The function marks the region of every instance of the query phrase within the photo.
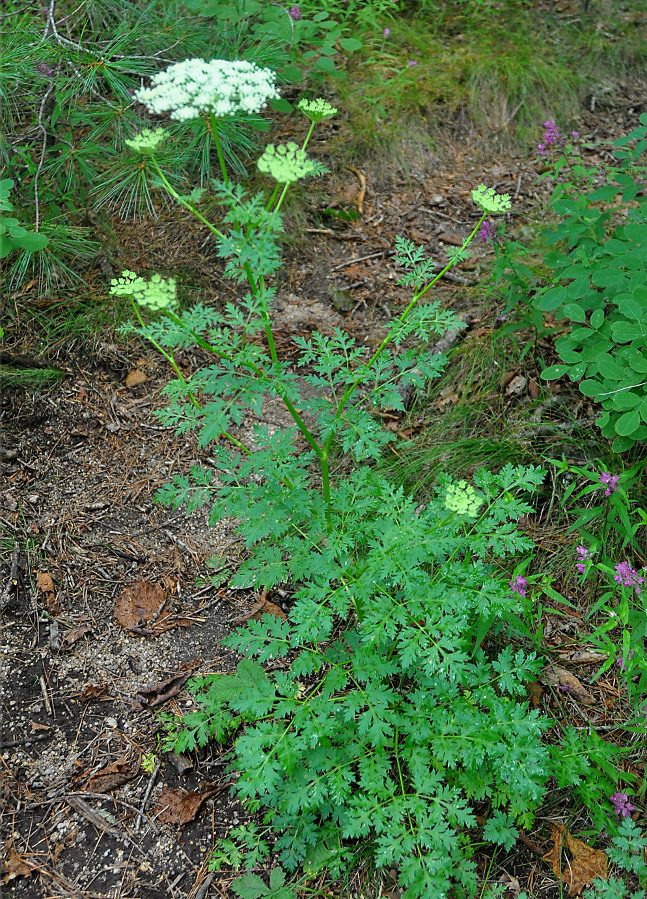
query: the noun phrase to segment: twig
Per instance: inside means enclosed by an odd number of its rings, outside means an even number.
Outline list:
[[[0,611],[1,613],[10,601],[13,589],[17,587],[18,583],[18,576],[19,545],[16,541],[11,559],[10,576],[0,596]]]
[[[359,192],[356,201],[356,207],[357,211],[361,216],[363,213],[363,207],[366,191],[366,176],[357,168],[350,166],[347,169],[354,174],[358,178],[360,186]]]
[[[207,877],[196,893],[193,899],[204,899],[205,895],[215,876],[215,872],[211,872]]]
[[[26,745],[33,743],[42,741],[53,736],[53,732],[48,732],[35,735],[29,737],[6,741],[0,741],[0,750],[17,747],[17,746]]]
[[[133,831],[137,834],[139,832],[143,818],[145,808],[149,798],[153,785],[161,767],[161,761],[158,761],[149,781],[147,788],[140,807],[136,823]]]
[[[359,262],[383,256],[389,256],[393,255],[394,251],[385,249],[380,251],[349,260],[333,267],[328,271],[333,272],[342,269]]]

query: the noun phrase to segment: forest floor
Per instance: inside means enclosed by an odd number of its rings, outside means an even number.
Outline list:
[[[184,759],[158,751],[159,712],[184,714],[193,702],[183,688],[187,677],[231,670],[236,660],[219,643],[232,626],[255,614],[282,614],[289,598],[275,591],[264,608],[252,592],[210,586],[207,559],[233,569],[242,551],[232,527],[225,522],[209,528],[204,516],[167,510],[153,500],[159,487],[197,462],[209,464],[209,454],[190,436],[175,436],[154,417],[166,403],[161,390],[170,378],[166,362],[149,347],[106,329],[89,347],[63,341],[48,354],[48,363],[62,367],[66,375],[55,388],[6,390],[2,398],[1,584],[12,592],[1,621],[3,727],[0,745],[0,835],[7,849],[0,879],[11,899],[200,899],[226,895],[235,872],[207,872],[207,857],[216,842],[243,813],[230,798],[223,760],[214,749]],[[488,138],[458,127],[432,157],[410,159],[407,168],[372,164],[335,172],[316,185],[328,208],[359,211],[355,221],[306,213],[287,249],[287,263],[276,306],[279,355],[290,358],[293,336],[340,327],[364,344],[374,345],[407,297],[391,261],[396,235],[406,235],[436,258],[471,232],[476,215],[469,192],[482,182],[512,196],[513,211],[506,221],[506,233],[515,234],[526,214],[543,207],[551,185],[539,177],[537,157],[497,153]],[[101,291],[118,263],[137,272],[157,265],[189,273],[202,284],[202,299],[225,300],[235,296],[204,230],[175,209],[133,225],[114,221],[111,249],[87,278]],[[544,857],[551,849],[547,818],[560,817],[554,808],[511,851],[497,855],[490,877],[507,885],[506,896],[558,897],[561,887]],[[573,125],[592,147],[586,160],[596,165],[610,160],[597,145],[627,133],[647,109],[645,84],[622,85]],[[498,309],[483,304],[475,287],[478,272],[491,260],[492,248],[479,244],[472,259],[441,284],[437,293],[445,305],[471,318],[464,342],[487,341],[497,325]],[[612,672],[589,687],[592,665],[563,656],[569,669],[588,690],[593,703],[569,709],[577,725],[604,721],[619,691]],[[502,419],[536,400],[539,378],[529,358],[498,384]],[[437,397],[411,419],[385,418],[403,446],[468,388],[456,383],[454,393]],[[189,351],[179,360],[187,375],[205,362],[199,351]],[[350,894],[370,896],[375,885],[360,879],[350,885]],[[562,621],[553,627],[554,646],[569,643]],[[574,414],[588,420],[590,411],[573,392]],[[10,352],[32,355],[29,333]],[[339,894],[336,885],[310,884],[328,895]],[[25,293],[16,302],[48,304]],[[385,881],[382,896],[400,896]],[[536,702],[551,704],[548,690]],[[268,420],[282,413],[268,408]]]

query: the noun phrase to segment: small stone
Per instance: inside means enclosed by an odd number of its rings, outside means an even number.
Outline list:
[[[105,722],[106,726],[112,729],[114,729],[117,727],[118,723],[117,719],[113,717],[106,717]]]

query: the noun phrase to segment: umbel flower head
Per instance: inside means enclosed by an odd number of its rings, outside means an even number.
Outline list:
[[[298,105],[298,109],[315,124],[332,117],[339,111],[324,99],[320,98],[310,100],[303,98]]]
[[[472,191],[472,199],[480,208],[488,214],[501,214],[511,210],[511,202],[509,194],[496,194],[494,189],[481,185],[478,188]]]
[[[154,274],[148,282],[133,272],[124,269],[121,277],[111,280],[110,293],[117,296],[130,296],[138,305],[146,307],[153,311],[158,311],[173,307],[176,302],[176,282],[174,278],[164,279],[158,274]]]
[[[264,152],[258,161],[257,166],[260,171],[271,176],[279,183],[290,183],[309,176],[321,174],[327,171],[323,165],[308,157],[305,151],[292,142],[276,146],[272,144],[267,145]]]
[[[477,513],[483,502],[482,498],[479,496],[472,486],[467,484],[465,480],[462,479],[457,482],[448,486],[445,498],[445,505],[449,510],[468,517],[474,517]]]
[[[166,135],[166,130],[160,127],[156,129],[145,129],[137,136],[130,140],[125,140],[125,144],[137,153],[144,155],[150,156],[154,155],[157,149],[164,140]]]
[[[202,112],[213,113],[217,118],[242,113],[259,113],[266,105],[268,100],[279,98],[275,74],[270,68],[262,68],[253,63],[241,60],[233,61],[215,59],[208,62],[198,58],[184,60],[153,76],[151,88],[143,88],[135,93],[135,98],[155,114],[169,113],[172,119],[183,121],[198,118]]]

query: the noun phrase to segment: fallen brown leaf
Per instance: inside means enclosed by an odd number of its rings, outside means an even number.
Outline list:
[[[124,629],[134,631],[139,634],[150,635],[162,632],[171,612],[163,607],[167,597],[166,592],[161,585],[152,583],[146,580],[134,582],[125,588],[115,602],[114,615],[115,619]]]
[[[49,731],[50,729],[49,725],[46,725],[30,720],[30,725],[32,732],[41,731]]]
[[[136,369],[129,373],[126,377],[125,381],[125,385],[129,388],[137,386],[146,382],[147,378],[146,374],[140,370]]]
[[[546,861],[550,862],[555,875],[568,886],[570,895],[579,895],[584,887],[589,885],[597,878],[607,879],[607,854],[601,850],[594,849],[583,842],[573,837],[566,828],[558,824],[551,824],[553,846],[549,854],[544,857]],[[564,841],[568,849],[572,855],[572,859],[565,858],[562,863],[562,845]]]
[[[182,672],[171,677],[163,681],[159,682],[148,688],[143,688],[137,692],[136,696],[132,703],[132,708],[136,710],[140,710],[145,707],[148,708],[153,708],[172,698],[179,693],[185,683],[190,676],[191,672]]]
[[[595,703],[594,697],[587,691],[578,678],[566,669],[557,665],[550,665],[543,669],[541,673],[541,679],[549,685],[557,688],[569,694],[578,701],[587,705]]]
[[[531,703],[534,708],[538,707],[540,704],[543,691],[541,686],[538,682],[534,681],[527,684],[527,691],[530,697]]]
[[[459,235],[455,233],[443,231],[438,236],[438,240],[451,245],[459,247],[463,245],[464,239]]]
[[[173,789],[165,786],[159,796],[155,808],[155,816],[162,824],[177,824],[181,826],[193,820],[204,802],[207,798],[217,792],[220,788],[212,784],[206,784],[201,790],[188,792],[180,788]]]
[[[4,885],[19,877],[29,877],[32,873],[33,869],[26,864],[22,856],[19,855],[10,842],[6,842],[4,850],[4,860],[0,861],[0,876]]]
[[[42,594],[48,610],[50,614],[55,616],[59,613],[60,609],[55,596],[55,589],[52,578],[48,573],[38,572],[36,580],[37,582],[37,588]]]
[[[271,614],[282,620],[286,620],[286,615],[280,607],[261,596],[258,602],[247,612],[230,620],[233,623],[241,623],[251,619],[256,620],[260,620],[263,614]]]
[[[133,761],[121,757],[89,777],[81,789],[91,792],[100,793],[107,793],[128,782],[136,776],[137,770],[133,770]],[[137,761],[136,768],[140,767]]]
[[[80,625],[68,631],[65,636],[62,642],[62,648],[69,648],[80,639],[84,636],[92,632],[91,626],[86,625]]]

